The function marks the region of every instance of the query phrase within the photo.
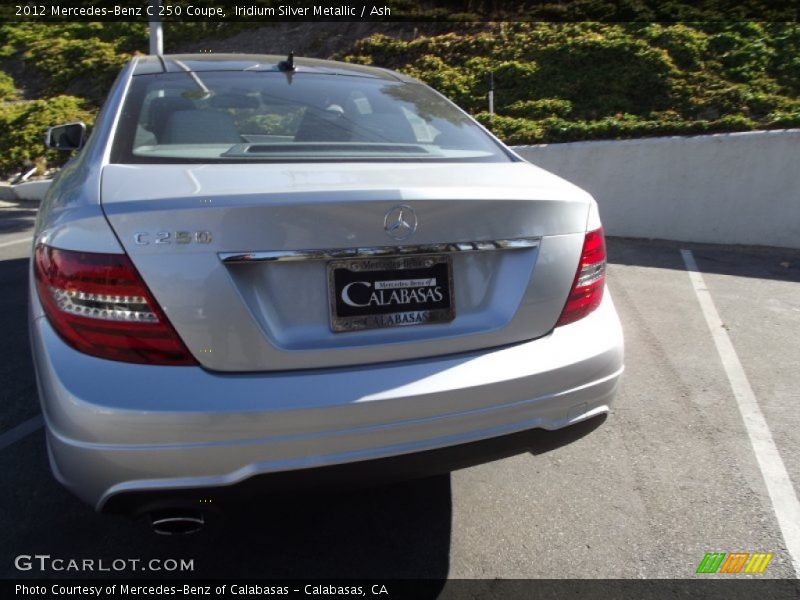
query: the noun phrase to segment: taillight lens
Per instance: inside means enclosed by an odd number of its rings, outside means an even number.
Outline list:
[[[600,228],[586,233],[580,260],[575,278],[567,301],[556,326],[564,325],[581,319],[597,308],[602,300],[605,284],[606,251],[603,230]]]
[[[39,244],[35,250],[35,275],[38,294],[48,320],[61,337],[70,345],[79,351],[106,359],[129,362],[165,365],[194,365],[195,361],[155,301],[127,255],[90,253],[62,250]]]

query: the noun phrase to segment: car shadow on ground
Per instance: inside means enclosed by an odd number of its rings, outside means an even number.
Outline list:
[[[0,260],[0,341],[0,418],[0,433],[36,415],[39,411],[34,382],[33,369],[29,347],[27,321],[27,287],[29,258],[16,258],[8,260]]]
[[[36,219],[38,207],[38,203],[34,203],[18,201],[0,201],[0,234],[11,234],[30,230]]]
[[[701,244],[682,242],[614,237],[607,237],[608,263],[685,271],[686,267],[680,252],[681,248],[691,250],[702,272],[734,276],[795,282],[800,282],[800,250],[787,248]]]
[[[449,570],[452,512],[450,474],[386,485],[335,491],[313,489],[241,504],[223,514],[208,513],[207,526],[198,533],[182,536],[162,536],[152,533],[147,520],[95,513],[55,482],[49,471],[42,430],[0,452],[0,468],[12,493],[0,496],[0,525],[5,533],[4,557],[0,557],[0,577],[45,577],[204,578],[416,578],[445,579]],[[40,554],[69,559],[102,558],[108,566],[115,559],[140,559],[142,566],[152,559],[192,560],[193,570],[181,572],[157,572],[127,568],[119,572],[18,571],[14,566],[15,556]],[[496,459],[526,451],[537,454],[551,451],[591,433],[605,421],[604,415],[557,432],[527,431],[492,442],[498,451],[485,455]]]
[[[451,512],[450,475],[371,488],[341,492],[316,491],[246,504],[221,516],[210,514],[205,530],[186,536],[162,536],[152,533],[146,520],[96,513],[55,482],[49,471],[42,430],[0,452],[0,465],[8,492],[0,497],[0,526],[4,532],[0,564],[0,577],[47,578],[165,578],[400,578],[421,577],[437,579],[446,578],[449,567]],[[114,559],[141,559],[136,567],[100,572],[96,569],[82,572],[19,570],[14,565],[16,556],[40,554],[67,559],[103,559],[107,568]],[[147,571],[150,559],[192,560],[192,570],[181,572]]]

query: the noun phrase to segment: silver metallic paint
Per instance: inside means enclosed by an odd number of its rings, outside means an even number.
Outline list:
[[[223,371],[285,370],[374,363],[459,352],[520,341],[544,335],[554,326],[574,277],[591,199],[587,194],[549,174],[524,163],[490,164],[398,164],[387,170],[383,164],[346,164],[176,165],[108,165],[103,176],[103,208],[126,251],[186,344],[206,368]],[[459,320],[438,328],[410,328],[402,332],[359,331],[337,336],[329,330],[324,265],[306,263],[264,263],[257,265],[222,265],[217,255],[247,250],[294,251],[387,245],[381,219],[399,200],[414,207],[421,222],[413,245],[466,242],[471,240],[540,237],[540,247],[507,252],[469,253],[454,257],[454,281]],[[212,230],[214,240],[208,245],[163,246],[134,244],[136,231]]]
[[[537,427],[556,429],[609,410],[622,370],[622,331],[609,295],[596,312],[539,340],[492,349],[424,360],[405,361],[355,368],[322,369],[293,373],[225,374],[194,367],[161,367],[106,361],[84,355],[65,345],[42,317],[33,323],[33,348],[54,468],[63,484],[99,510],[111,495],[123,491],[225,485],[256,474],[364,460],[458,444]],[[86,377],[88,370],[102,376]]]
[[[587,193],[528,163],[481,165],[303,165],[127,166],[109,164],[109,144],[131,76],[158,69],[149,58],[136,58],[122,70],[96,122],[86,148],[57,176],[40,209],[34,236],[60,249],[129,254],[167,314],[204,367],[149,366],[102,360],[72,350],[55,333],[43,314],[32,282],[30,288],[30,333],[51,464],[58,480],[97,509],[118,491],[228,484],[254,474],[375,458],[452,445],[535,427],[558,428],[608,410],[622,369],[622,332],[609,294],[596,312],[573,324],[551,329],[572,281],[587,222],[597,225],[596,205]],[[218,253],[265,249],[290,250],[383,246],[387,237],[378,223],[387,209],[401,201],[424,213],[414,243],[462,242],[511,237],[539,237],[540,246],[511,252],[466,252],[453,255],[459,316],[448,337],[422,327],[360,332],[344,344],[320,333],[326,317],[325,286],[305,290],[310,299],[298,313],[274,289],[275,282],[294,281],[303,286],[324,279],[324,262],[224,266]],[[206,230],[225,224],[209,245],[140,246],[134,250],[132,234],[144,221],[157,230]],[[337,225],[322,236],[315,224],[321,217]]]

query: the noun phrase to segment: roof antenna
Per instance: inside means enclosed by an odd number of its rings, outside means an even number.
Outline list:
[[[280,71],[295,71],[296,69],[294,62],[294,51],[289,52],[287,59],[279,62],[277,66]]]

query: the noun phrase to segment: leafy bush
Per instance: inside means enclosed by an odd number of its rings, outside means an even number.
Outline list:
[[[338,57],[348,60],[396,68],[427,82],[487,122],[488,73],[494,72],[496,113],[492,126],[494,132],[509,143],[530,143],[654,135],[690,134],[796,125],[800,91],[800,26],[793,23],[764,23],[742,22],[698,24],[679,23],[669,24],[645,23],[609,24],[584,22],[576,23],[505,23],[485,30],[420,37],[409,42],[377,34],[359,41]]]
[[[95,117],[92,112],[85,110],[82,99],[70,96],[57,96],[46,100],[36,100],[0,105],[0,130],[5,132],[0,138],[0,174],[7,175],[25,165],[35,163],[40,167],[61,165],[67,158],[63,153],[45,152],[44,141],[45,130],[51,126],[76,121],[83,121],[90,125]]]
[[[0,57],[16,59],[46,77],[48,94],[71,93],[85,97],[90,103],[96,105],[100,103],[120,68],[130,57],[134,51],[147,49],[147,25],[138,23],[60,23],[56,24],[23,23],[0,25]]]
[[[9,101],[17,99],[19,95],[19,93],[15,86],[13,79],[4,72],[0,71],[0,101]]]
[[[97,39],[80,40],[65,38],[59,38],[52,40],[39,40],[30,44],[23,55],[25,61],[33,64],[48,75],[50,83],[55,90],[66,91],[77,83],[82,84],[88,95],[93,98],[102,97],[103,91],[108,89],[117,73],[128,57],[117,52],[113,44]]]
[[[556,98],[545,98],[540,100],[522,100],[514,102],[508,105],[505,112],[510,116],[532,119],[537,119],[549,117],[567,117],[572,111],[572,104],[569,100],[565,100]]]
[[[775,51],[772,56],[768,68],[768,73],[775,78],[776,82],[792,94],[800,95],[800,24],[795,23],[791,25],[771,24],[764,26],[770,35]]]
[[[702,23],[702,12],[688,13],[687,23],[656,23],[660,8],[650,16],[635,3],[624,3],[615,9],[621,23],[597,23],[589,18],[604,15],[608,4],[587,0],[565,8],[555,3],[538,6],[536,14],[545,17],[587,16],[584,22],[454,23],[451,32],[405,40],[381,34],[368,35],[331,58],[398,69],[435,87],[488,125],[487,98],[489,73],[494,73],[496,114],[489,127],[506,142],[516,144],[663,135],[676,135],[800,126],[800,24],[776,20],[760,23],[738,20]],[[148,50],[147,23],[72,23],[8,23],[0,25],[0,61],[15,64],[16,82],[0,71],[0,168],[0,175],[20,168],[25,161],[58,163],[64,156],[45,155],[41,141],[44,130],[52,124],[80,119],[90,122],[121,65],[134,53]],[[165,36],[170,46],[223,37],[260,24],[252,23],[166,23]],[[290,119],[266,119],[256,124],[267,132],[290,131]],[[39,100],[21,101],[17,87],[30,96],[29,76]],[[414,0],[405,0],[403,6],[416,7]]]

